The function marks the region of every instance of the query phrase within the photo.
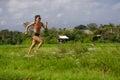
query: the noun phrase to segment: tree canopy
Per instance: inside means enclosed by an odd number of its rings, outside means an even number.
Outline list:
[[[115,25],[110,23],[110,24],[105,25],[101,24],[102,25],[98,26],[94,23],[91,23],[86,26],[84,25],[79,24],[81,25],[75,27],[72,29],[61,28],[57,29],[55,27],[49,28],[51,29],[43,30],[41,33],[41,37],[43,37],[45,41],[45,43],[47,43],[52,44],[57,43],[57,37],[60,35],[65,35],[69,37],[69,41],[73,41],[88,42],[120,42],[120,25]],[[16,31],[10,31],[8,29],[2,30],[0,32],[0,44],[14,44],[12,45],[26,43],[31,43],[32,35],[32,30],[30,30],[29,35],[25,35],[24,32]],[[84,30],[89,30],[93,32],[94,33],[89,35],[84,32]],[[28,24],[26,23],[23,25],[25,26]]]

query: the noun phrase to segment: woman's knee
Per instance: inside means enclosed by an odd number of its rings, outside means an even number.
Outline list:
[[[44,44],[44,41],[42,39],[40,43],[43,44]]]
[[[34,47],[36,43],[36,41],[34,39],[31,46]]]

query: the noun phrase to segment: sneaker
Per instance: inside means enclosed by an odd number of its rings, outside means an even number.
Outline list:
[[[36,50],[34,52],[35,54],[39,54],[37,53],[40,51]]]
[[[27,54],[23,57],[33,57],[35,55],[31,55]]]

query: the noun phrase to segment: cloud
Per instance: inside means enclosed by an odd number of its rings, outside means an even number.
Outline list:
[[[120,1],[118,0],[0,0],[0,6],[1,4],[0,11],[0,24],[8,26],[11,25],[13,29],[19,29],[19,27],[13,27],[16,26],[21,26],[22,24],[22,22],[29,22],[34,21],[34,17],[36,14],[40,14],[43,22],[48,21],[49,23],[49,27],[53,26],[58,27],[68,27],[72,26],[73,27],[80,24],[87,24],[91,22],[93,22],[99,24],[112,22],[115,23],[120,23],[117,21],[120,21],[119,19],[120,19],[119,15],[120,11]],[[8,22],[7,23],[7,24],[4,23]]]
[[[120,2],[112,6],[112,9],[115,10],[120,10]]]
[[[1,7],[0,10],[0,14],[2,14],[3,9]]]
[[[6,25],[6,21],[5,20],[1,20],[3,21],[0,21],[0,25]]]
[[[59,13],[55,16],[58,18],[62,17],[63,15],[63,13]]]
[[[23,13],[17,13],[12,16],[16,19],[24,18],[23,17]]]
[[[21,3],[23,1],[13,0],[9,0],[8,5],[8,11],[13,12],[21,10],[19,9],[24,9],[28,7],[29,6],[25,3],[27,2]]]

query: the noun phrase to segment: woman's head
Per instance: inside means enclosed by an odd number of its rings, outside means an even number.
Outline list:
[[[35,21],[40,21],[41,18],[40,15],[35,15]]]

